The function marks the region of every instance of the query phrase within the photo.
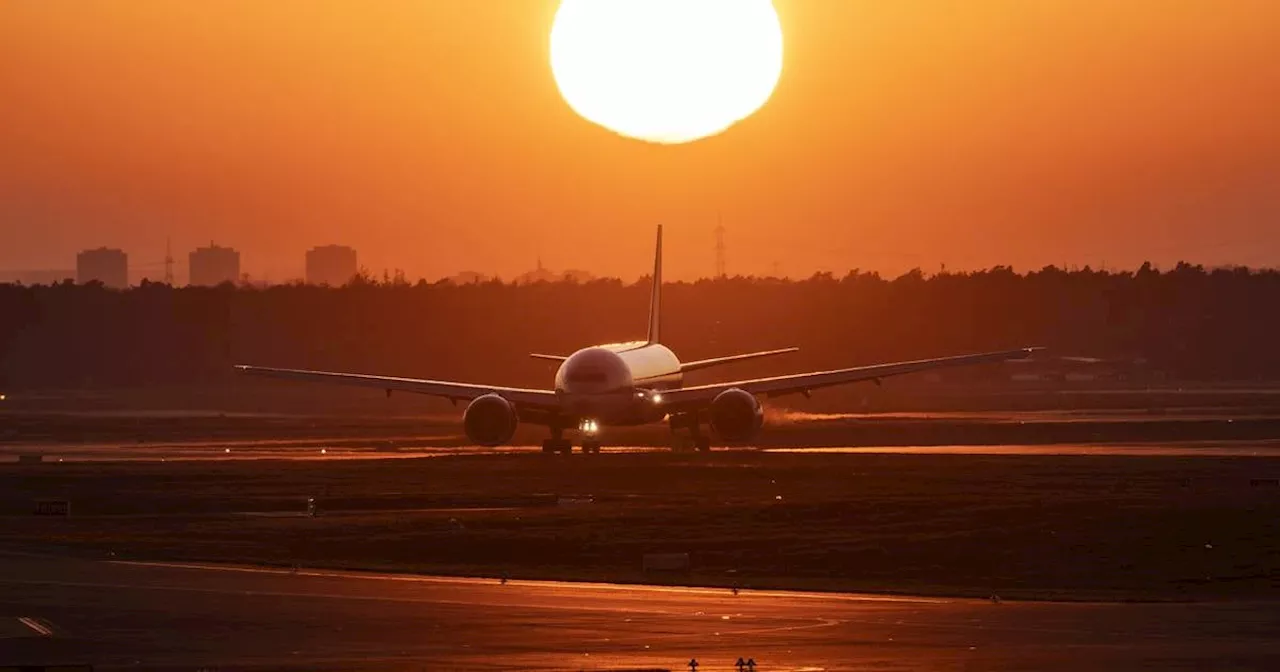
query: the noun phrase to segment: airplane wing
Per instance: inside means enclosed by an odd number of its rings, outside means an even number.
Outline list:
[[[707,405],[721,392],[735,388],[754,394],[774,397],[797,393],[808,394],[812,389],[870,380],[941,368],[1026,358],[1040,349],[1035,347],[1013,350],[867,366],[696,386],[662,392],[663,406],[673,411],[691,410]]]
[[[567,356],[555,355],[536,353],[531,353],[528,355],[532,358],[545,360],[558,362],[562,362],[568,358]]]
[[[789,353],[799,351],[798,347],[780,349],[728,356],[682,363],[679,369],[682,373],[740,361]]]
[[[319,382],[372,388],[390,391],[401,391],[447,398],[453,401],[466,401],[495,392],[520,408],[536,411],[554,411],[560,408],[559,400],[554,391],[481,385],[468,383],[370,375],[259,367],[238,364],[235,369],[244,375],[299,381]]]

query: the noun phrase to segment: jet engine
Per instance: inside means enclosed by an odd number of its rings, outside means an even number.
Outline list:
[[[714,398],[710,406],[710,424],[718,436],[728,441],[744,441],[753,437],[763,424],[763,408],[754,395],[737,388],[732,388],[722,392]]]
[[[512,404],[499,395],[490,393],[476,398],[470,402],[464,413],[463,421],[465,433],[471,441],[484,446],[497,446],[507,443],[513,436],[518,424],[518,417]]]

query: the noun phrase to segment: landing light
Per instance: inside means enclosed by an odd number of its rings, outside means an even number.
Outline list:
[[[597,432],[599,428],[598,422],[595,420],[587,419],[580,422],[579,430],[584,433],[593,434]]]
[[[651,395],[651,399],[652,403],[657,404],[662,403],[663,399],[663,395],[660,393],[655,393]]]

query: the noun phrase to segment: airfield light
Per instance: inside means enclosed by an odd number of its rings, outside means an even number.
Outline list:
[[[228,454],[231,452],[230,448],[224,448],[224,453]]]
[[[4,394],[0,393],[0,401],[5,401],[7,398],[8,397]]]
[[[323,448],[319,451],[323,454],[327,454],[327,449],[325,448]]]
[[[655,404],[660,404],[663,400],[663,395],[660,393],[654,393],[651,397],[651,401]]]

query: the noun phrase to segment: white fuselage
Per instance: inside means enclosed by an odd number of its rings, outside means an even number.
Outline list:
[[[666,415],[661,406],[660,391],[680,388],[682,381],[680,361],[670,349],[660,344],[637,342],[594,346],[576,351],[562,362],[555,376],[555,392],[566,400],[571,411],[581,419],[590,419],[604,425],[628,425],[643,424],[660,420]]]

